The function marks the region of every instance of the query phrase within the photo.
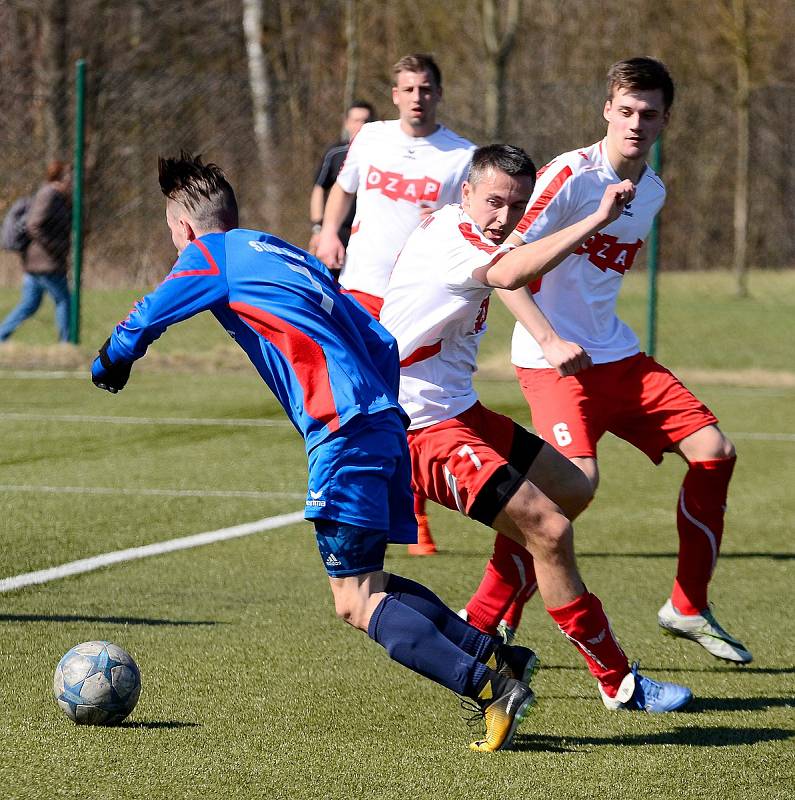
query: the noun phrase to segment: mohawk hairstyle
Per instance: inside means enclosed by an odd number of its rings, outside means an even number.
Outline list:
[[[158,157],[158,174],[161,191],[167,199],[179,204],[190,214],[202,231],[227,230],[238,227],[238,207],[234,192],[220,167],[213,163],[204,164],[200,155],[194,156],[189,152],[182,150],[178,157]]]

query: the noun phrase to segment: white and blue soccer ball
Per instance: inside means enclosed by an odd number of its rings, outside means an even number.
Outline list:
[[[123,721],[135,707],[141,691],[141,681],[139,669],[132,656],[119,646],[106,641],[89,641],[77,645],[69,650],[61,659],[55,671],[53,688],[56,701],[65,714],[77,724],[100,725],[116,725]]]

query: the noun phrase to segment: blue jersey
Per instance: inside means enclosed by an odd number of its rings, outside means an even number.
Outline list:
[[[171,325],[209,309],[245,352],[305,440],[307,453],[356,416],[367,415],[394,408],[405,417],[398,403],[399,363],[395,339],[352,298],[340,292],[324,265],[308,253],[269,234],[250,230],[239,229],[205,235],[186,246],[168,276],[154,291],[136,303],[128,317],[115,328],[106,352],[111,361],[133,361],[143,356],[149,345]]]

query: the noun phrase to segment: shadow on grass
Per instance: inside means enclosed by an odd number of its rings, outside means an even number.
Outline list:
[[[639,559],[648,558],[653,559],[657,558],[674,559],[678,558],[678,553],[673,551],[667,552],[640,552],[636,553],[618,552],[585,552],[577,552],[578,559],[595,558],[621,558]],[[723,560],[757,558],[768,558],[774,560],[790,560],[795,559],[795,553],[762,551],[758,552],[748,551],[750,552],[721,552],[719,558]]]
[[[577,551],[577,559],[596,559],[605,558],[628,559],[675,559],[679,556],[676,551],[660,552],[597,552]],[[764,558],[783,561],[795,559],[795,553],[785,552],[762,551],[758,552],[748,551],[750,552],[721,552],[719,559],[739,559]],[[450,550],[439,547],[437,555],[468,559],[473,558],[484,559],[484,551],[480,549],[471,550],[464,548]],[[416,563],[417,556],[409,556],[405,551],[401,552],[396,546],[389,550],[390,556],[402,560],[404,556],[408,562]]]
[[[129,625],[164,626],[213,626],[219,624],[215,621],[199,621],[111,616],[68,615],[58,614],[0,614],[0,622],[86,622]]]
[[[599,737],[587,736],[556,736],[518,733],[513,740],[513,749],[519,751],[535,751],[568,753],[575,752],[580,748],[592,746],[626,746],[673,745],[696,747],[719,747],[745,745],[750,745],[768,741],[783,741],[795,737],[795,731],[778,728],[746,728],[724,727],[694,728],[689,727],[656,733]]]
[[[200,723],[177,721],[126,721],[115,727],[125,728],[158,729],[179,729],[200,727]]]
[[[774,707],[795,708],[795,697],[752,697],[744,698],[738,697],[716,698],[703,698],[695,697],[687,708],[689,712],[704,712],[713,711],[722,712],[745,711],[759,711]]]
[[[643,662],[642,674],[653,674],[658,672],[673,673],[722,673],[760,675],[780,675],[795,674],[795,666],[775,667],[760,667],[744,665],[708,666],[699,667],[695,666],[679,667],[649,664]],[[572,671],[581,672],[583,669],[582,665],[559,665],[542,662],[542,668],[544,672],[555,670],[560,671]]]

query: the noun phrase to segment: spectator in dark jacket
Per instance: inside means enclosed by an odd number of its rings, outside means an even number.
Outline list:
[[[68,341],[70,296],[67,280],[67,262],[70,246],[71,222],[71,204],[70,197],[72,178],[69,166],[61,161],[53,160],[47,166],[46,181],[35,194],[25,225],[32,240],[21,255],[24,272],[20,302],[0,324],[0,342],[9,338],[16,328],[38,310],[45,290],[55,301],[55,319],[59,341]]]

